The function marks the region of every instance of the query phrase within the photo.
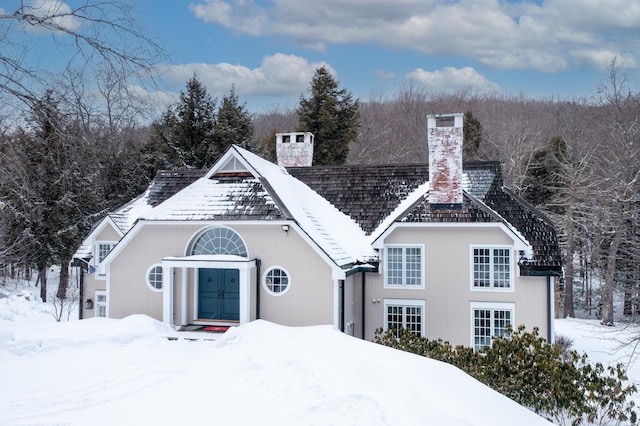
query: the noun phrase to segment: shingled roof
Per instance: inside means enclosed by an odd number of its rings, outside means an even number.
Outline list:
[[[406,222],[503,222],[518,232],[531,244],[533,250],[532,257],[521,263],[521,270],[528,274],[559,274],[561,269],[561,256],[554,227],[546,217],[525,201],[503,187],[501,168],[499,162],[470,162],[463,165],[463,187],[466,194],[462,208],[450,210],[430,210],[427,198],[422,198],[395,220]],[[290,174],[298,178],[356,221],[368,235],[372,234],[409,194],[429,180],[428,166],[424,164],[361,166],[320,166],[287,169]]]
[[[162,170],[158,171],[149,187],[147,198],[149,204],[154,207],[167,199],[197,180],[205,174],[208,170],[204,169],[183,169],[179,170]]]
[[[264,185],[269,181],[279,181],[276,175],[283,173],[294,177],[325,199],[338,210],[355,221],[366,235],[371,236],[392,220],[401,222],[502,222],[528,241],[533,251],[527,260],[519,262],[522,274],[559,274],[561,270],[561,257],[555,230],[547,218],[524,200],[503,187],[501,168],[499,162],[469,162],[463,164],[463,186],[465,194],[462,208],[452,210],[430,209],[427,196],[429,169],[427,164],[360,166],[322,166],[287,168],[285,172],[278,171],[276,166],[246,151],[233,147],[237,152],[257,168],[262,177],[240,175],[224,177],[219,174],[208,179],[200,179],[209,171],[200,169],[188,170],[159,171],[145,194],[110,215],[125,233],[141,215],[146,219],[201,220],[274,220],[289,218],[289,212],[280,210],[288,203],[283,203],[277,189]],[[416,201],[403,212],[396,211],[409,197]],[[304,221],[309,214],[302,205],[297,217]],[[136,206],[145,204],[146,210]],[[334,256],[347,259],[346,255]],[[271,173],[271,179],[264,180]]]

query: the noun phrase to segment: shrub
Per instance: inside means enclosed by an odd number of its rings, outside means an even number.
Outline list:
[[[627,380],[624,368],[621,364],[606,368],[600,363],[590,364],[586,355],[579,356],[577,352],[569,350],[570,341],[562,341],[562,345],[555,344],[551,345],[539,335],[538,328],[527,333],[522,326],[510,333],[510,338],[498,338],[493,341],[493,345],[477,352],[470,348],[461,346],[452,347],[448,341],[430,340],[415,335],[405,330],[376,330],[374,342],[444,362],[454,365],[490,387],[535,412],[559,423],[569,422],[574,425],[607,421],[635,424],[637,420],[633,402],[627,398],[637,391],[635,386],[625,384]]]

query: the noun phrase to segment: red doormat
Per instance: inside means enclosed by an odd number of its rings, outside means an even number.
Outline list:
[[[229,328],[229,326],[206,326],[201,329],[202,331],[217,332],[226,332]]]

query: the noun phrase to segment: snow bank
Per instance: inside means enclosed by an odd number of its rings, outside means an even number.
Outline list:
[[[151,424],[162,425],[207,421],[220,424],[307,425],[345,424],[356,425],[417,424],[459,425],[528,425],[547,424],[543,419],[483,385],[452,366],[349,337],[328,326],[292,328],[259,321],[231,329],[215,341],[167,340],[173,330],[145,316],[133,316],[120,320],[101,319],[25,326],[6,322],[0,323],[0,332],[4,336],[0,342],[0,424],[11,425],[59,423],[73,425]]]

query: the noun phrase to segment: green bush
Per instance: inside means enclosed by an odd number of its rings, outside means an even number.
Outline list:
[[[476,352],[471,348],[460,346],[452,347],[448,341],[430,340],[415,335],[405,330],[377,330],[373,342],[452,364],[495,390],[555,422],[575,425],[611,421],[627,424],[636,424],[635,403],[627,398],[637,391],[635,386],[626,384],[627,378],[622,364],[606,368],[600,363],[590,364],[586,355],[581,356],[561,345],[549,345],[536,329],[527,333],[522,326],[510,333],[510,338],[496,338],[491,346]]]

